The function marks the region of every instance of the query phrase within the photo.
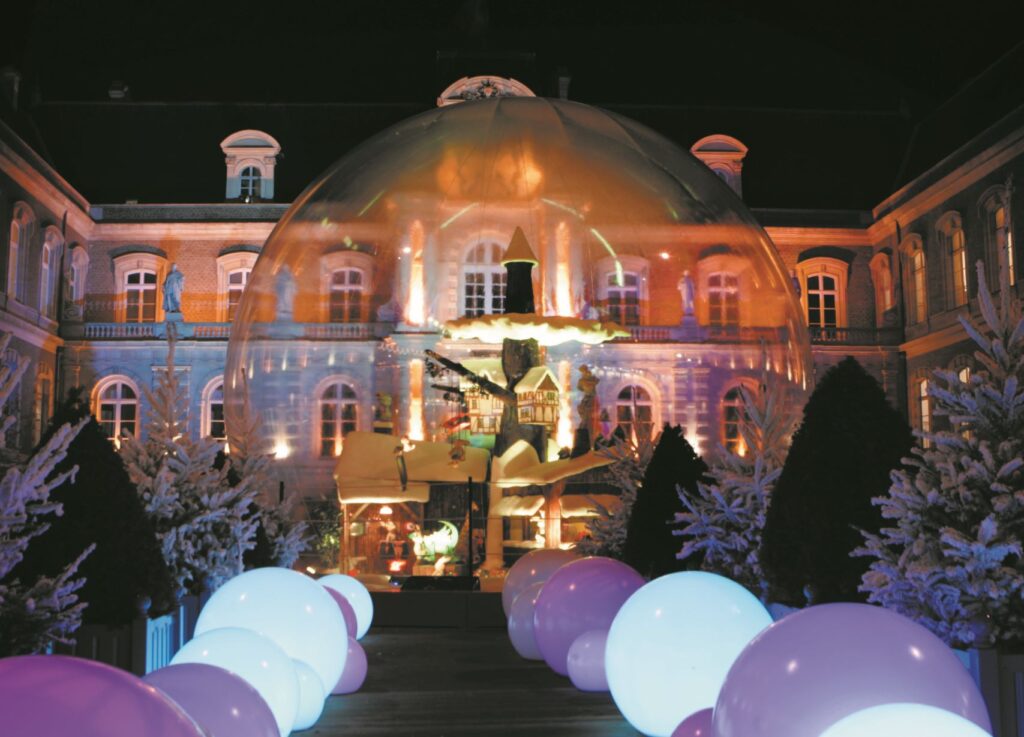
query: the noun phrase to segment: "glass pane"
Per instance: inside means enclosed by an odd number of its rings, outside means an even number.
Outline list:
[[[132,388],[127,384],[122,384],[118,385],[121,387],[121,397],[127,399],[136,399],[136,394]]]
[[[144,277],[143,284],[149,284],[156,285],[156,274],[153,272],[144,272]]]
[[[808,279],[808,290],[816,290],[820,289],[820,284],[818,276],[809,276]]]
[[[338,384],[330,384],[324,391],[322,397],[325,399],[332,399],[337,397],[338,388]]]
[[[350,385],[343,384],[341,388],[341,397],[348,399],[355,399],[357,395],[354,390]]]
[[[136,404],[122,404],[120,408],[122,424],[127,421],[133,422],[136,418]]]
[[[132,272],[127,275],[127,284],[140,284],[141,274],[138,272]]]

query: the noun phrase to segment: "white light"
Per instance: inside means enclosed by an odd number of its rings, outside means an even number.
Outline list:
[[[758,599],[740,585],[724,577],[702,572],[681,572],[655,579],[635,592],[619,610],[610,628],[606,652],[606,672],[612,697],[625,718],[641,733],[658,737],[668,737],[679,724],[691,714],[713,706],[730,667],[743,648],[763,629],[772,623],[771,617]]]
[[[231,579],[215,592],[200,613],[196,627],[196,635],[223,627],[239,627],[259,632],[272,640],[291,658],[303,661],[313,668],[323,683],[336,683],[343,671],[347,648],[347,631],[343,616],[332,598],[316,581],[302,573],[282,568],[267,567],[248,571]],[[245,601],[239,601],[238,594],[241,590],[247,594]]]
[[[222,628],[203,633],[184,645],[173,657],[170,664],[196,663],[220,667],[233,673],[243,679],[258,692],[270,708],[282,737],[286,737],[292,730],[298,709],[299,697],[299,681],[292,661],[282,649],[269,639],[248,629],[234,628]]]
[[[318,579],[318,583],[333,589],[344,596],[351,605],[356,615],[357,623],[357,639],[361,639],[367,632],[372,622],[374,610],[372,600],[368,591],[364,585],[355,578],[342,574],[332,574]]]
[[[970,721],[957,714],[924,704],[894,703],[865,709],[844,718],[824,731],[821,737],[914,737],[990,737],[989,733]]]
[[[274,457],[281,460],[288,458],[290,454],[290,448],[287,442],[284,438],[279,438],[275,441],[274,450]]]
[[[319,719],[323,711],[326,694],[324,686],[315,672],[310,666],[299,660],[292,660],[299,683],[299,695],[298,710],[295,721],[294,730],[303,730],[311,728]]]

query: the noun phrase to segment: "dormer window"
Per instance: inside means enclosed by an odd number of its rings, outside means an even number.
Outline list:
[[[705,137],[696,142],[691,148],[691,153],[709,167],[711,171],[728,184],[738,195],[742,196],[742,164],[748,149],[743,143],[733,137],[721,134],[714,134]]]
[[[274,174],[277,158],[281,151],[280,144],[269,134],[255,130],[243,130],[230,135],[221,142],[221,148],[225,155],[226,171],[226,199],[247,202],[268,201],[274,198]]]

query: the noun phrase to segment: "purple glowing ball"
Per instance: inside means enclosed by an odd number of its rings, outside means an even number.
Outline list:
[[[534,620],[534,633],[540,651],[550,668],[561,675],[568,675],[567,660],[569,649],[578,636],[590,630],[608,630],[620,606],[646,582],[635,570],[620,561],[601,557],[588,557],[571,562],[559,568],[545,583],[535,605]]]
[[[367,675],[368,665],[366,653],[354,636],[350,636],[348,640],[348,651],[344,670],[338,682],[331,693],[335,695],[354,693],[361,688]]]
[[[158,734],[162,737],[206,737],[200,726],[177,704],[161,692],[130,673],[98,662],[66,656],[28,655],[1,659],[0,664],[0,730],[5,735],[40,737],[133,737]]]
[[[991,732],[985,701],[954,652],[924,627],[894,612],[863,604],[839,603],[815,606],[789,615],[762,631],[740,654],[728,673],[715,706],[713,722],[715,737],[818,737],[825,729],[855,712],[883,704],[900,702],[930,705],[959,715]]]
[[[571,681],[578,690],[593,692],[607,692],[609,688],[605,668],[605,651],[608,635],[608,630],[591,630],[580,635],[572,644],[568,652],[567,661],[567,669]]]
[[[356,637],[357,631],[357,618],[354,609],[346,597],[336,590],[328,586],[324,586],[325,590],[330,594],[339,608],[345,621],[346,629],[348,637],[352,638]]]
[[[677,726],[670,737],[712,737],[712,724],[713,708],[707,708],[694,713]]]
[[[525,659],[532,660],[544,660],[537,644],[534,632],[534,616],[535,606],[544,582],[538,582],[521,591],[513,602],[508,618],[507,626],[509,637],[514,648],[519,655]]]
[[[281,737],[271,708],[253,687],[240,677],[220,667],[197,663],[184,663],[161,668],[143,677],[144,682],[157,688],[185,710],[211,737]]]
[[[559,549],[538,549],[530,552],[518,559],[509,570],[504,582],[502,592],[502,604],[506,617],[510,615],[512,604],[518,594],[533,584],[545,582],[554,572],[567,563],[579,559],[572,552]]]

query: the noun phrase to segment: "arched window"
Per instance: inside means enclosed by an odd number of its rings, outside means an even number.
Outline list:
[[[922,378],[917,381],[915,387],[915,396],[919,429],[926,434],[932,431],[932,424],[931,403],[928,386],[928,379]],[[925,438],[924,443],[925,447],[930,446],[930,441]]]
[[[32,227],[35,221],[34,215],[30,207],[23,203],[18,203],[14,206],[9,237],[9,249],[7,279],[7,293],[22,303],[26,301],[27,289],[27,262],[30,246]]]
[[[71,319],[79,319],[83,317],[86,286],[86,279],[88,271],[89,257],[84,247],[77,245],[71,248],[70,253],[68,272],[67,295],[64,304],[64,316]]]
[[[130,379],[121,375],[105,378],[97,387],[94,396],[94,413],[105,435],[119,447],[121,438],[127,435],[136,435],[138,416],[138,389]]]
[[[245,200],[252,200],[259,199],[261,195],[261,189],[262,175],[259,169],[254,166],[248,166],[241,170],[239,177],[240,191],[240,197]]]
[[[501,264],[503,252],[502,246],[496,243],[480,243],[468,251],[462,273],[463,291],[463,315],[469,317],[492,314],[501,314],[504,310],[506,283],[506,269]]]
[[[623,272],[622,274],[610,273],[606,275],[606,305],[609,319],[621,325],[640,325],[640,275],[634,272]]]
[[[201,433],[204,437],[208,437],[218,440],[225,440],[227,437],[224,410],[224,396],[223,377],[219,376],[211,380],[204,389],[202,395]]]
[[[319,396],[320,420],[320,457],[328,457],[340,455],[344,436],[358,428],[358,397],[353,387],[339,380],[328,384]]]
[[[14,418],[4,433],[2,445],[8,448],[20,448],[22,416],[21,410],[22,404],[22,392],[21,379],[25,377],[23,373],[14,386],[0,412],[0,416]],[[17,371],[23,359],[21,355],[16,349],[9,347],[4,351],[2,358],[3,366],[13,373]],[[30,369],[24,373],[29,373]]]
[[[124,288],[126,301],[126,322],[156,322],[157,296],[157,275],[155,271],[144,269],[139,269],[126,272]]]
[[[900,247],[903,257],[905,273],[905,282],[907,289],[907,298],[908,324],[915,324],[924,321],[927,317],[927,284],[926,261],[922,242],[919,236],[913,235],[906,239]]]
[[[846,290],[849,266],[845,261],[829,256],[813,256],[798,262],[796,268],[802,288],[801,300],[803,304],[809,327],[825,330],[846,327],[847,306],[846,301]]]
[[[1000,268],[1005,264],[1010,285],[1016,285],[1016,260],[1015,249],[1011,233],[1007,207],[1008,198],[1006,187],[992,187],[982,198],[981,206],[985,224],[984,230],[988,271],[987,277],[990,283],[990,288],[995,289],[1000,283]]]
[[[715,327],[737,327],[739,323],[739,277],[736,273],[718,271],[708,274],[707,281],[707,287],[709,314],[708,325]]]
[[[233,321],[251,272],[251,268],[238,268],[227,273],[227,321]]]
[[[888,253],[881,251],[873,256],[870,263],[870,271],[873,283],[875,295],[876,321],[882,325],[885,313],[891,310],[895,304],[894,299],[890,257]]]
[[[39,305],[40,313],[47,317],[54,318],[56,314],[56,301],[61,249],[63,240],[58,229],[51,226],[46,229],[40,262],[40,282]]]
[[[749,419],[743,395],[744,386],[749,392],[757,392],[757,386],[748,380],[744,380],[739,384],[733,385],[723,394],[720,406],[720,418],[721,440],[722,445],[727,451],[740,456],[745,456],[748,449],[743,434],[743,426]]]
[[[629,385],[621,389],[616,399],[616,418],[617,428],[622,431],[627,439],[634,438],[649,438],[653,435],[654,423],[654,408],[651,396],[645,388],[637,385]]]
[[[948,212],[938,222],[936,226],[936,233],[941,250],[949,269],[950,287],[947,291],[947,303],[950,308],[967,304],[968,292],[968,279],[966,246],[962,222],[959,214],[955,212]]]
[[[36,380],[34,414],[34,443],[38,444],[47,429],[53,413],[53,373],[49,367],[40,367]]]
[[[333,271],[331,275],[329,301],[329,322],[360,322],[363,317],[362,309],[364,280],[362,271],[355,268],[341,268]]]

